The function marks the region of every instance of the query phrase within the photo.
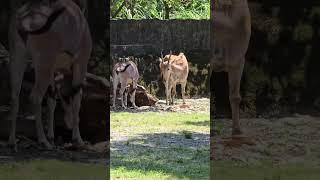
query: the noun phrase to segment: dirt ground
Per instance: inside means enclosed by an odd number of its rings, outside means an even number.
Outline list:
[[[65,161],[79,162],[86,163],[96,163],[107,164],[109,160],[109,142],[102,142],[92,145],[87,142],[84,148],[78,149],[74,148],[72,145],[67,143],[56,146],[54,150],[46,150],[40,147],[35,141],[22,136],[18,136],[18,152],[14,152],[12,149],[7,146],[7,142],[3,140],[0,141],[0,163],[12,162],[16,162],[29,160],[40,159],[55,159]]]
[[[16,162],[28,160],[39,159],[55,159],[65,161],[79,162],[88,163],[100,163],[107,164],[109,161],[109,141],[100,142],[93,144],[87,142],[84,148],[78,149],[74,148],[71,144],[64,141],[61,135],[57,134],[56,141],[56,145],[55,149],[49,151],[44,149],[37,143],[35,139],[30,139],[25,136],[21,136],[17,133],[17,138],[18,152],[14,152],[7,144],[7,137],[3,136],[4,133],[2,131],[2,136],[0,140],[0,163],[11,162]],[[5,123],[4,118],[2,117],[6,117],[9,107],[1,104],[0,109],[0,117],[1,123]],[[28,124],[24,123],[24,125],[28,125],[25,127],[30,129],[35,131],[35,124]],[[20,114],[19,117],[21,119],[25,119],[30,113],[25,114]],[[18,122],[22,123],[23,121]]]
[[[231,125],[232,121],[229,119],[219,119],[215,121],[215,130],[217,135],[211,137],[212,146],[213,152],[211,156],[213,161],[231,161],[238,165],[254,165],[261,162],[266,161],[276,164],[309,163],[307,164],[320,165],[320,145],[319,141],[320,137],[320,117],[316,117],[305,115],[296,114],[291,117],[277,118],[263,118],[241,119],[241,125],[243,128],[244,134],[237,137],[231,137]]]
[[[160,100],[153,106],[146,106],[138,107],[137,109],[129,108],[125,109],[119,106],[119,105],[114,108],[110,107],[110,111],[113,112],[130,112],[134,113],[145,112],[169,112],[192,113],[199,113],[208,114],[208,118],[209,117],[210,111],[210,99],[208,98],[201,98],[197,99],[186,99],[186,104],[182,104],[182,99],[178,99],[176,100],[174,105],[166,105],[166,101],[164,100]],[[200,146],[209,142],[209,136],[207,137],[203,137],[199,135],[197,138],[197,134],[194,134],[194,139],[198,140],[196,141],[192,141],[183,137],[178,136],[170,138],[170,143],[173,144],[194,147]],[[128,137],[125,137],[115,132],[111,131],[111,136],[113,141],[124,141],[128,140]],[[120,149],[124,148],[125,150],[125,146],[118,147],[114,147],[120,144],[116,144],[112,143],[110,148]],[[163,146],[168,143],[169,142],[163,142]]]
[[[110,106],[110,111],[113,112],[160,112],[164,111],[169,112],[176,112],[191,113],[195,112],[202,113],[208,113],[209,115],[210,109],[210,99],[208,98],[199,98],[195,99],[186,99],[186,104],[182,104],[182,99],[176,99],[174,105],[166,105],[166,101],[164,100],[158,100],[154,106],[143,106],[136,108],[138,109],[129,108],[125,109],[119,106],[118,104],[115,108],[111,107]]]

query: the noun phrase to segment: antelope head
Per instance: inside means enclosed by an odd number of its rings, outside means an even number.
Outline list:
[[[164,78],[166,80],[167,80],[171,72],[172,68],[170,62],[171,57],[172,55],[172,51],[170,51],[170,54],[165,56],[164,58],[162,52],[161,53],[161,58],[159,59],[160,61],[159,68],[160,66],[160,76]]]
[[[52,16],[57,10],[62,9],[61,4],[59,3],[55,3],[55,1],[53,0],[44,0],[40,1],[29,1],[20,7],[17,11],[16,17],[19,29],[25,32],[34,32],[39,30],[45,26],[50,20],[50,16]]]

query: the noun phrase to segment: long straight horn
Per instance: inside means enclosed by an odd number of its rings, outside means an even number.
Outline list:
[[[161,59],[165,58],[163,56],[163,50],[161,50]]]
[[[170,50],[169,60],[170,59],[171,59],[172,54],[172,50]]]

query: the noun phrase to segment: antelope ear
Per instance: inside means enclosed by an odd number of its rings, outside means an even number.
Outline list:
[[[161,58],[157,59],[159,60],[159,64],[160,70],[163,64],[163,59]]]
[[[163,59],[163,50],[161,50],[161,59]]]
[[[163,63],[163,59],[161,58],[158,59],[160,63]]]

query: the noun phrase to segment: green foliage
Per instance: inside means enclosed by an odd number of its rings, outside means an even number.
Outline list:
[[[89,66],[89,72],[105,77],[107,77],[108,74],[109,76],[109,64],[107,61],[107,52],[105,44],[106,42],[103,40],[102,40],[94,46],[92,51],[91,58],[89,61],[89,63],[88,68]]]
[[[305,24],[301,23],[297,25],[294,30],[294,40],[299,41],[307,41],[312,39],[313,35],[313,31],[312,26],[308,25],[310,24]]]
[[[111,18],[120,19],[165,19],[165,2],[169,8],[170,19],[209,19],[210,13],[210,0],[165,0],[161,1],[155,0],[132,0],[127,2],[121,10],[117,16]],[[123,0],[111,0],[111,11],[110,17],[122,6]]]

